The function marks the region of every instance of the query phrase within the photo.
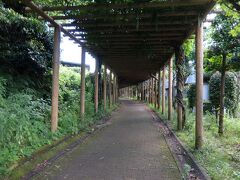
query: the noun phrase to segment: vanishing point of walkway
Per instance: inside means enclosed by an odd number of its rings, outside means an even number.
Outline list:
[[[57,161],[38,176],[37,179],[48,179],[59,180],[64,179],[77,180],[81,179],[86,180],[142,180],[140,179],[149,180],[177,180],[181,179],[180,173],[162,134],[154,124],[152,120],[152,116],[150,111],[148,111],[145,105],[126,100],[123,100],[119,111],[113,113],[110,125],[98,132],[61,159]]]

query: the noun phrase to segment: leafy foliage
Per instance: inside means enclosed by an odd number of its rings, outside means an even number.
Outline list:
[[[84,120],[80,119],[80,71],[76,68],[60,67],[60,79],[59,128],[57,132],[53,134],[50,130],[50,121],[51,101],[50,97],[51,89],[51,77],[52,41],[52,33],[48,31],[44,24],[33,18],[27,18],[22,16],[11,10],[2,7],[2,2],[0,1],[0,59],[1,63],[0,72],[0,175],[9,173],[11,164],[23,157],[29,156],[41,147],[50,143],[68,134],[75,134],[81,131],[88,131],[91,125],[99,119],[111,111],[109,108],[107,112],[103,111],[103,107],[99,107],[99,114],[94,114],[93,93],[94,95],[93,80],[90,75],[86,75],[86,116]],[[16,6],[21,12],[21,8],[17,2]],[[6,1],[9,3],[14,3],[17,1]]]
[[[238,89],[236,76],[235,74],[231,72],[227,72],[226,76],[225,87],[225,106],[227,109],[233,113],[234,113],[238,105],[239,101],[237,97],[238,97]],[[216,110],[218,110],[220,105],[219,95],[220,93],[221,75],[219,72],[217,72],[211,76],[209,83],[210,99],[213,108]]]
[[[43,76],[51,65],[52,53],[53,50],[52,45],[52,33],[47,32],[46,26],[38,20],[31,18],[25,18],[11,10],[4,8],[0,6],[0,57],[1,65],[7,66],[5,67],[9,69],[9,72],[14,71],[20,74],[28,74],[31,76],[33,75],[39,77]]]
[[[187,93],[188,102],[188,106],[191,110],[192,109],[195,107],[195,101],[196,103],[195,99],[196,100],[195,96],[196,94],[196,86],[197,85],[194,84],[190,85],[190,86]]]
[[[18,87],[18,83],[12,82],[12,76],[5,76],[4,78],[0,78],[0,132],[0,174],[4,174],[8,172],[9,166],[20,158],[26,156],[30,156],[35,151],[41,147],[54,141],[68,134],[75,134],[81,131],[88,131],[91,125],[111,111],[111,108],[106,112],[103,111],[103,107],[99,107],[99,113],[95,115],[94,110],[93,97],[94,91],[92,79],[89,75],[86,78],[86,116],[83,121],[80,118],[80,74],[78,69],[60,66],[60,96],[59,119],[59,130],[53,135],[50,130],[50,109],[51,102],[49,98],[42,99],[43,96],[40,90],[32,89],[28,87],[24,88]],[[15,90],[10,90],[8,85],[11,81]],[[21,75],[20,78],[24,78]],[[5,90],[9,89],[9,92]]]
[[[212,40],[210,42],[210,47],[208,53],[208,57],[207,61],[205,65],[207,71],[216,71],[216,70],[220,71],[222,66],[222,59],[224,55],[228,58],[225,60],[227,60],[225,69],[228,70],[235,69],[235,70],[239,69],[240,62],[240,58],[238,54],[240,48],[239,39],[231,35],[231,32],[234,28],[239,22],[239,17],[238,20],[230,18],[227,15],[223,14],[218,14],[212,23],[212,27],[211,31],[210,36]]]

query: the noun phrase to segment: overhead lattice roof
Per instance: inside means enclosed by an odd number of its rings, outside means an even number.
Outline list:
[[[214,0],[166,0],[166,1],[146,3],[124,4],[92,4],[84,6],[43,7],[42,10],[46,12],[62,12],[62,16],[51,16],[55,20],[69,20],[61,25],[69,31],[69,32],[80,40],[87,50],[94,54],[113,70],[118,76],[120,84],[133,84],[145,80],[153,73],[155,73],[170,59],[174,52],[174,48],[181,45],[194,31],[197,25],[199,18],[203,20],[214,4]]]

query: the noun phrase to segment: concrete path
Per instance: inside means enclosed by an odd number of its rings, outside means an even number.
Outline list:
[[[153,122],[151,113],[147,110],[145,105],[136,103],[131,101],[123,100],[120,110],[114,113],[111,121],[111,125],[101,130],[91,137],[78,147],[48,168],[37,177],[34,179],[48,179],[59,180],[64,179],[73,180],[77,180],[81,179],[86,180],[158,180],[180,180],[181,178],[179,171],[175,162],[162,134],[154,124]]]

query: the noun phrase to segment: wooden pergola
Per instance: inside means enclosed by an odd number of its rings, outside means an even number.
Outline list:
[[[99,67],[104,63],[103,88],[103,93],[104,107],[106,108],[107,87],[106,76],[106,68],[111,69],[110,84],[109,82],[110,90],[110,104],[116,102],[118,95],[118,89],[132,85],[141,84],[141,93],[142,99],[146,99],[146,92],[149,86],[155,86],[148,91],[160,95],[159,86],[160,82],[164,83],[166,77],[162,75],[162,82],[159,73],[157,78],[152,78],[161,70],[165,73],[165,65],[170,64],[169,69],[169,87],[171,87],[172,71],[172,57],[176,53],[176,60],[180,59],[180,48],[184,41],[189,38],[192,34],[196,33],[196,72],[197,76],[196,111],[196,147],[201,147],[202,141],[202,116],[203,112],[202,97],[203,75],[203,22],[209,12],[215,4],[215,0],[169,0],[156,2],[119,4],[102,4],[94,3],[86,5],[72,6],[39,7],[29,0],[21,0],[28,8],[25,10],[30,13],[36,13],[43,19],[49,22],[49,25],[55,28],[55,36],[53,76],[52,120],[52,129],[54,132],[57,128],[58,100],[58,88],[60,31],[80,45],[83,49],[82,53],[81,82],[81,114],[84,115],[85,109],[85,52],[87,51],[96,57],[96,67]],[[95,76],[95,110],[98,111],[98,85],[100,69],[96,68]],[[168,116],[171,120],[172,108],[172,94],[170,90],[168,101]],[[181,121],[182,113],[181,107],[179,104],[178,109],[178,117]],[[47,14],[58,11],[59,16],[51,16]],[[162,97],[165,97],[165,90],[163,85]],[[162,102],[163,112],[166,102]],[[179,89],[183,88],[183,84],[179,84]],[[146,86],[146,80],[151,80]],[[159,107],[161,102],[158,102]]]

